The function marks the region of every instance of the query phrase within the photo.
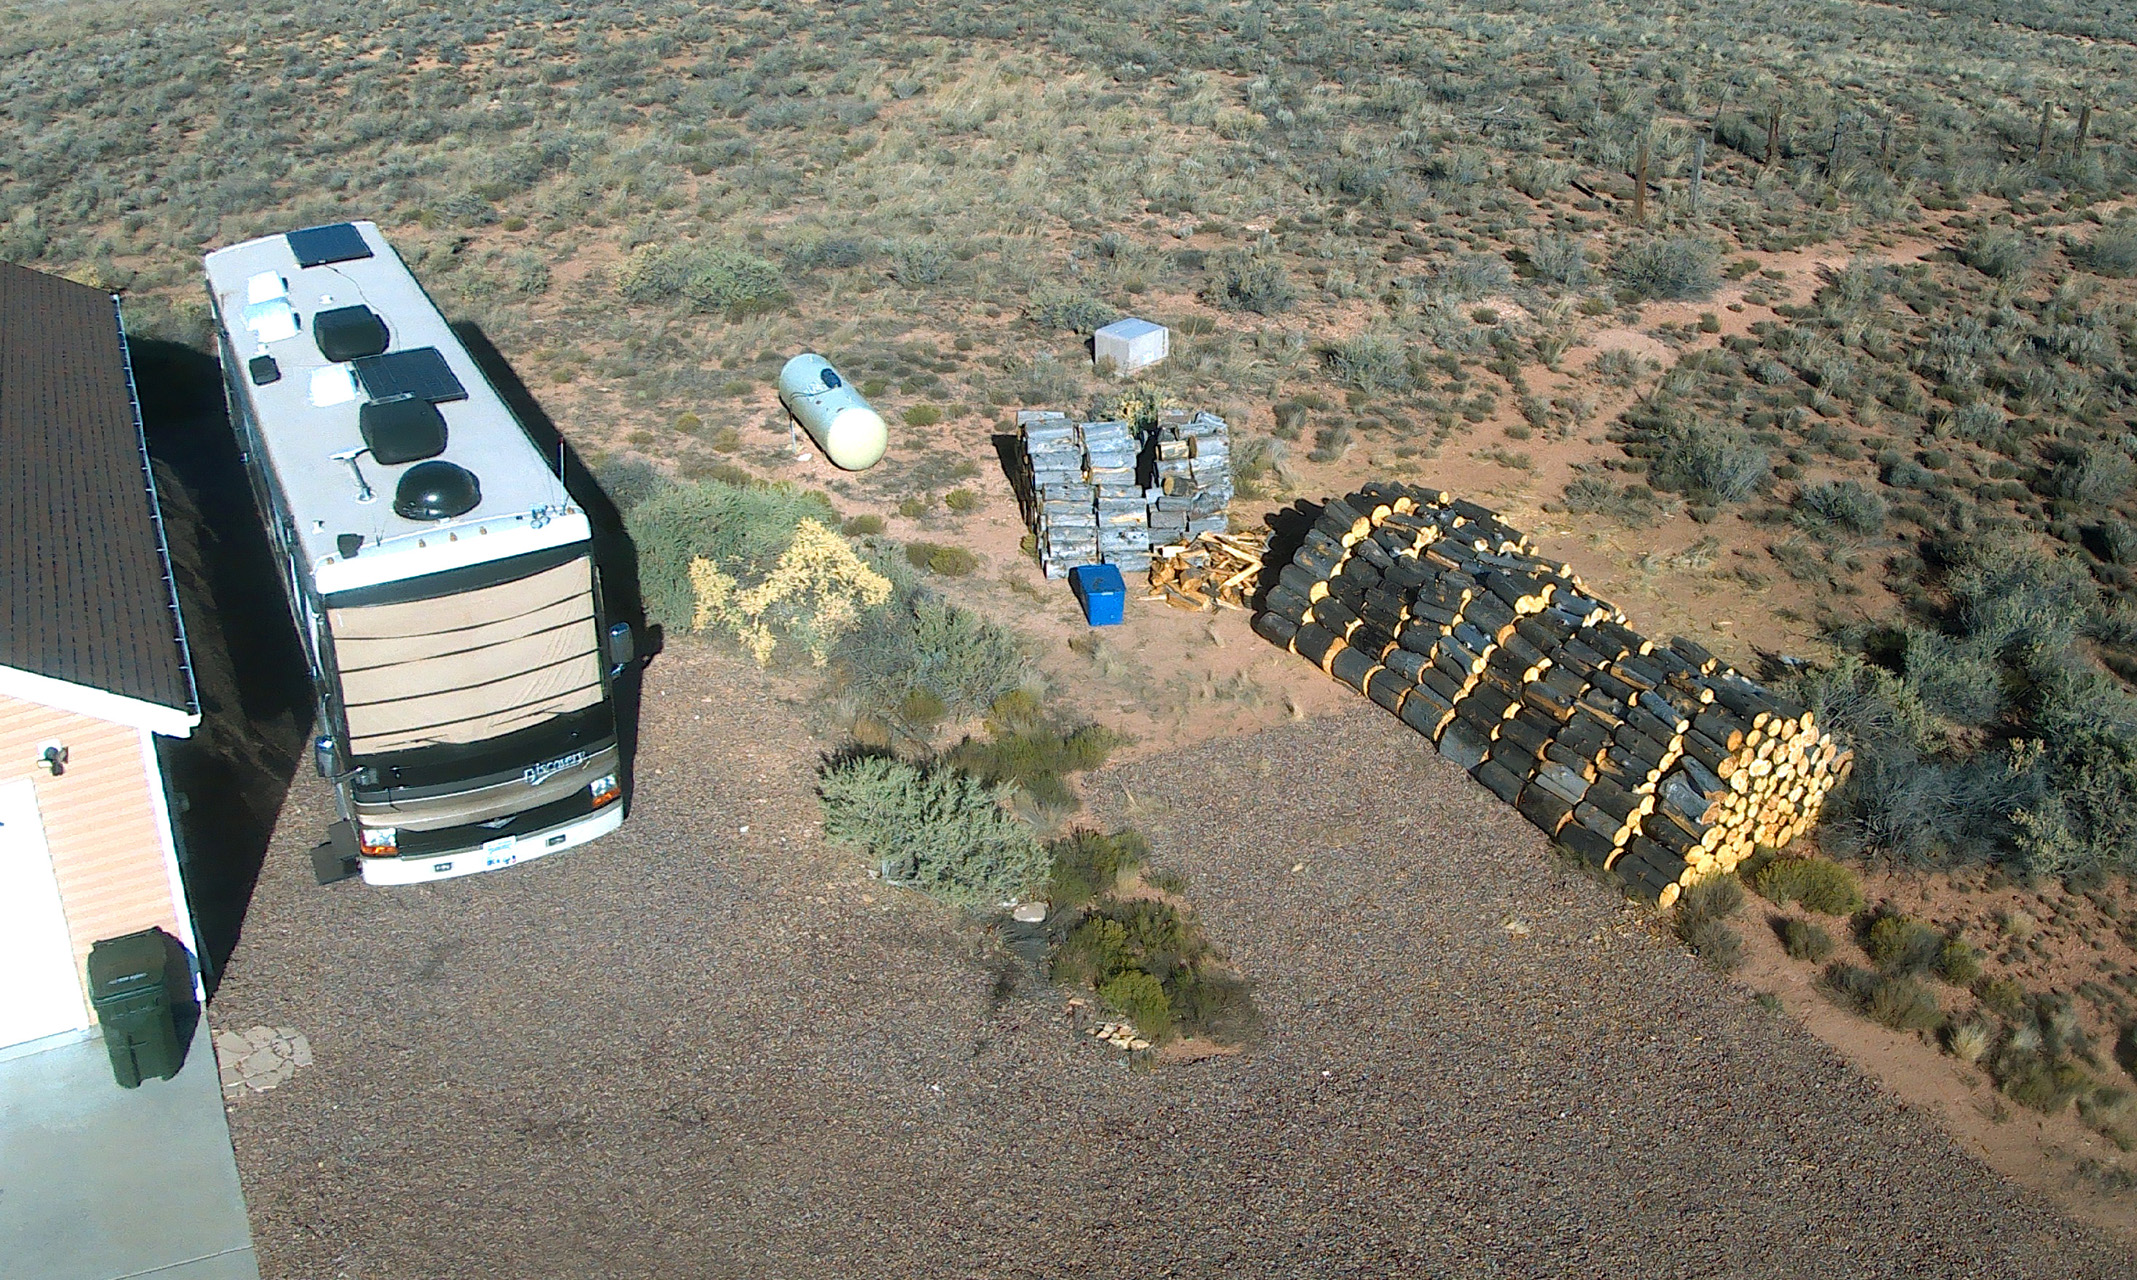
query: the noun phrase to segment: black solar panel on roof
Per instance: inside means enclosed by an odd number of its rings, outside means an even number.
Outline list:
[[[467,399],[468,393],[449,367],[441,352],[433,346],[356,359],[351,363],[366,394],[375,400],[400,395],[414,395],[435,404]]]
[[[300,267],[310,267],[373,257],[372,251],[354,225],[347,223],[319,226],[287,233],[285,237]]]
[[[313,318],[313,336],[322,354],[330,361],[347,361],[383,353],[390,342],[388,332],[382,319],[367,306],[354,305],[317,312]]]

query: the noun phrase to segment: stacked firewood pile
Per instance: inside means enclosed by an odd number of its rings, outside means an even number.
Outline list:
[[[1619,877],[1631,893],[1665,908],[1698,879],[1731,871],[1758,847],[1782,848],[1814,825],[1825,798],[1847,773],[1852,756],[1818,728],[1812,714],[1727,667],[1697,643],[1680,637],[1660,646],[1632,631],[1619,611],[1587,588],[1569,566],[1545,560],[1489,509],[1436,491],[1377,484],[1328,504],[1269,588],[1253,627],[1263,637],[1312,661],[1433,740],[1441,752],[1579,856]]]
[[[1019,501],[1034,536],[1039,560],[1047,578],[1064,578],[1075,567],[1103,562],[1116,565],[1125,573],[1145,573],[1152,568],[1154,545],[1172,548],[1228,527],[1226,508],[1234,493],[1230,470],[1228,424],[1215,414],[1164,408],[1146,435],[1124,420],[1077,422],[1057,410],[1020,410],[1016,415],[1022,463],[1016,482]]]
[[[1185,543],[1155,548],[1149,578],[1152,590],[1146,599],[1164,601],[1176,607],[1204,611],[1217,607],[1247,609],[1263,569],[1263,553],[1270,532],[1263,527],[1236,534],[1205,532]]]

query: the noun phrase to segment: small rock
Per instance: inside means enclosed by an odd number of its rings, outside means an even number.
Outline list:
[[[1019,923],[1034,924],[1044,923],[1049,913],[1049,904],[1041,901],[1019,903],[1012,911],[1012,918]]]

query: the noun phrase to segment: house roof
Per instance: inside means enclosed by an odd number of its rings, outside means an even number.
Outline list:
[[[0,691],[164,732],[183,734],[198,720],[197,702],[116,301],[111,294],[11,264],[0,263],[0,580],[5,582],[6,608],[0,611]]]

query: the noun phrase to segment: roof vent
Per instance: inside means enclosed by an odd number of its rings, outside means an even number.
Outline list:
[[[377,355],[385,351],[390,339],[384,322],[368,306],[356,305],[317,312],[313,318],[314,339],[327,360],[339,362]]]
[[[297,314],[286,298],[277,297],[246,304],[241,312],[242,322],[260,343],[278,342],[294,336],[299,330],[300,324]]]
[[[479,481],[474,474],[451,462],[435,460],[420,463],[410,468],[402,477],[396,489],[394,508],[397,515],[410,520],[432,521],[452,518],[466,513],[479,504],[481,497]]]
[[[386,465],[398,465],[436,456],[444,450],[447,438],[447,428],[440,411],[428,400],[405,394],[364,403],[359,410],[359,423],[363,439],[377,462]]]
[[[248,362],[248,371],[251,382],[255,385],[267,385],[278,381],[282,375],[278,364],[272,355],[263,354],[252,357]]]
[[[351,402],[357,398],[357,388],[353,373],[346,365],[328,365],[311,369],[309,379],[309,402],[315,407],[330,407]]]
[[[287,282],[276,272],[270,271],[253,274],[246,279],[246,304],[250,305],[287,298]]]

